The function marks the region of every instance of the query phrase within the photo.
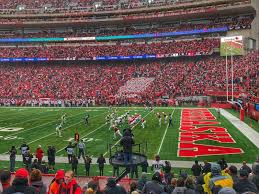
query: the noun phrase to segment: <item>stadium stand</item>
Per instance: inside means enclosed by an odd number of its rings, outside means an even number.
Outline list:
[[[51,64],[47,65],[27,64],[22,65],[14,64],[13,65],[1,64],[0,72],[1,76],[0,97],[3,99],[12,99],[17,100],[28,99],[28,100],[48,97],[54,99],[79,99],[96,97],[98,103],[106,103],[111,95],[116,95],[118,90],[122,86],[129,80],[135,77],[151,78],[155,78],[153,86],[148,92],[149,99],[158,98],[164,95],[168,95],[172,98],[179,96],[191,96],[204,95],[207,89],[218,91],[224,91],[225,85],[225,59],[214,56],[208,56],[206,57],[197,57],[195,61],[192,59],[181,59],[163,60],[159,62],[155,61],[147,63],[137,61],[132,64],[123,65],[95,63],[84,65],[73,63],[76,65],[59,65]],[[235,57],[234,63],[235,73],[234,87],[235,91],[244,92],[248,92],[252,99],[256,98],[257,94],[258,58],[258,52],[254,52],[249,55],[242,57]],[[12,51],[12,56],[19,56],[16,52]],[[142,100],[145,100],[146,94],[144,91]],[[32,50],[28,50],[26,53],[32,52]],[[51,50],[44,50],[47,51],[51,53]]]

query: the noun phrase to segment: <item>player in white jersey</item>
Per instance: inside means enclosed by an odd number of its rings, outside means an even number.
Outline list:
[[[161,127],[162,117],[160,113],[157,113],[157,115],[160,128]]]
[[[163,111],[164,121],[165,125],[166,124],[168,119],[167,113],[166,115]]]
[[[143,129],[145,128],[146,120],[145,121],[142,117],[141,121],[141,125]]]
[[[61,123],[62,125],[66,123],[66,115],[67,117],[66,113],[62,115],[61,119]]]
[[[160,156],[158,154],[157,156],[156,154],[155,159],[152,163],[151,169],[155,172],[153,173],[157,172],[161,173],[162,172],[164,167],[164,163],[160,160]]]
[[[114,133],[114,139],[116,139],[116,137],[118,134],[121,138],[122,136],[122,135],[119,129],[116,125],[113,125]]]
[[[56,135],[60,137],[62,137],[62,133],[61,135],[62,131],[62,124],[59,124],[56,128]]]

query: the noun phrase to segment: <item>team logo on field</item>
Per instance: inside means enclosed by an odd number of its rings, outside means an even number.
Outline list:
[[[25,128],[13,127],[0,127],[0,132],[14,132],[19,131]]]
[[[0,140],[6,140],[4,141],[13,140],[19,140],[24,139],[24,138],[16,136],[5,136],[7,137],[3,136],[0,136]]]

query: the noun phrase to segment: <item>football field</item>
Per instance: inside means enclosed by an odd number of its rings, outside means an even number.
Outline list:
[[[119,137],[113,140],[113,130],[108,130],[110,125],[105,123],[105,118],[109,112],[109,108],[103,107],[75,108],[16,108],[9,107],[5,108],[0,108],[0,154],[6,154],[13,144],[18,149],[23,142],[29,144],[31,152],[34,153],[38,145],[41,145],[46,154],[48,145],[56,146],[57,156],[66,156],[64,149],[68,144],[69,141],[73,141],[75,132],[77,131],[86,144],[86,150],[87,154],[93,157],[97,157],[101,154],[105,154],[105,157],[109,157],[107,144],[113,146],[119,144]],[[205,110],[216,118],[218,129],[226,128],[226,132],[214,133],[216,131],[206,131],[195,136],[186,132],[181,134],[179,129],[183,123],[183,111],[197,110],[193,109],[168,107],[162,108],[158,107],[151,111],[147,109],[139,107],[124,107],[118,108],[118,115],[122,115],[129,111],[131,116],[137,113],[147,120],[146,126],[143,130],[140,123],[136,124],[133,129],[135,143],[147,144],[147,148],[146,152],[149,159],[153,159],[155,154],[159,153],[162,160],[175,160],[192,161],[196,159],[200,160],[217,161],[223,156],[221,155],[205,155],[203,146],[208,145],[213,147],[206,150],[215,151],[214,145],[238,150],[241,150],[240,153],[224,154],[225,159],[229,162],[241,162],[245,160],[252,163],[255,159],[256,155],[259,155],[259,151],[249,139],[248,139],[223,116],[219,116],[215,109],[207,109]],[[156,114],[157,112],[171,114],[173,119],[173,126],[168,127],[168,120],[166,124],[162,118],[162,126],[160,128]],[[196,148],[185,147],[195,144],[202,145],[201,154],[195,158],[195,156],[186,156],[186,150],[195,150]],[[63,127],[62,137],[57,137],[55,131],[56,127],[61,121],[61,117],[65,112],[67,115],[67,120]],[[85,125],[84,120],[86,113],[90,116],[89,121],[89,125]],[[121,132],[127,126],[126,122],[121,128]],[[210,124],[204,124],[205,126]]]

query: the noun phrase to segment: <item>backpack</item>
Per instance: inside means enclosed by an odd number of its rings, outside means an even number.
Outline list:
[[[219,176],[211,178],[211,179],[209,183],[211,191],[216,187],[220,187],[219,186],[223,188],[226,187],[234,188],[233,187],[233,183],[232,179],[228,178],[230,177],[225,176],[221,176],[223,175]]]

